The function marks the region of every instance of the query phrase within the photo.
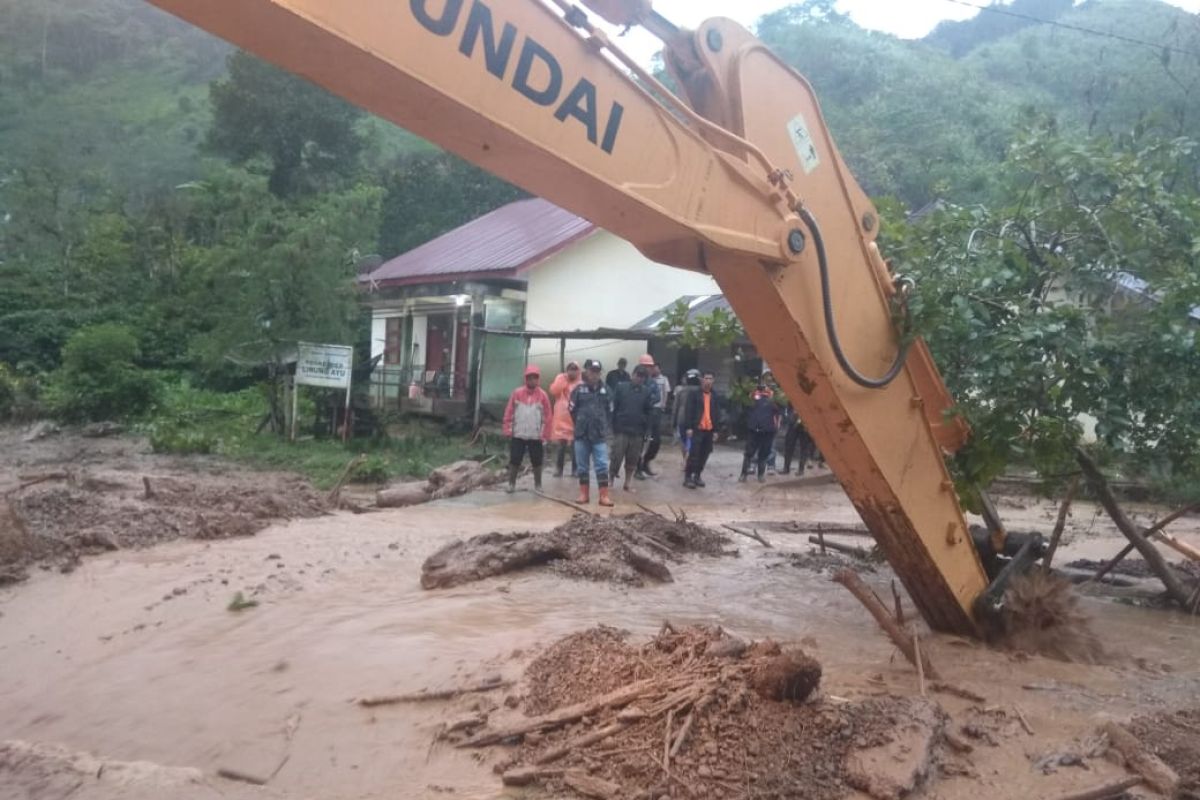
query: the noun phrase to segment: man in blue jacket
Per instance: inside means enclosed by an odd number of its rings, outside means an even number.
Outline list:
[[[585,365],[584,380],[572,390],[569,402],[569,410],[574,423],[575,451],[577,470],[580,486],[579,504],[587,504],[590,500],[590,468],[594,459],[600,506],[613,506],[609,493],[609,458],[607,440],[610,429],[611,407],[611,395],[601,378],[602,366],[598,360],[589,360]]]

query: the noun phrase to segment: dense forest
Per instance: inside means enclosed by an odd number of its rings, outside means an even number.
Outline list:
[[[388,258],[521,194],[516,190],[439,150],[136,0],[0,0],[0,417],[49,409],[71,419],[128,411],[140,405],[123,396],[90,407],[82,398],[119,389],[152,405],[152,391],[104,372],[80,382],[89,346],[124,356],[114,368],[125,378],[151,370],[215,389],[245,387],[252,375],[246,366],[295,339],[357,341],[365,335],[351,280],[360,261],[369,254]],[[1194,433],[1200,429],[1196,400],[1172,394],[1175,408],[1116,401],[1115,382],[1151,379],[1129,370],[1148,363],[1187,365],[1176,382],[1185,389],[1198,367],[1194,327],[1178,327],[1196,304],[1198,152],[1188,138],[1200,131],[1200,19],[1156,0],[1015,0],[965,22],[943,23],[922,41],[903,40],[857,27],[831,0],[809,0],[763,17],[756,33],[813,83],[844,157],[886,212],[897,262],[928,285],[914,300],[914,323],[949,365],[948,380],[961,396],[981,397],[973,423],[986,429],[1009,419],[1004,452],[975,453],[961,468],[985,480],[1010,459],[1064,452],[1079,436],[1068,420],[1086,410],[1110,442],[1152,454],[1172,474],[1198,474]],[[1169,354],[1139,350],[1125,328],[1098,331],[1053,304],[1050,287],[1061,288],[1102,266],[1154,282],[1159,339],[1175,330]],[[1053,385],[1039,377],[1021,397],[1000,387],[1014,385],[1013,366],[1029,363],[1029,347],[1075,326],[1082,343],[1098,349],[1064,354],[1062,401],[1043,402]],[[973,324],[1002,329],[1013,338],[990,360],[963,363],[962,345]],[[976,231],[994,232],[965,264],[944,257]],[[934,205],[944,209],[919,225],[903,223],[907,213]],[[1111,307],[1111,297],[1089,284],[1080,295]],[[1084,386],[1079,364],[1106,373]],[[1100,230],[1107,249],[1084,248]],[[1118,357],[1122,347],[1140,354],[1136,364]],[[1065,326],[1032,332],[1024,322]],[[1084,402],[1097,391],[1109,403]]]

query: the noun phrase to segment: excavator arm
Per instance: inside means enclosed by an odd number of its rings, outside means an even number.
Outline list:
[[[652,10],[649,0],[584,0],[597,14],[620,25],[642,24],[665,41],[668,65],[685,97],[675,96],[621,53],[579,8],[559,0],[151,0],[154,4],[299,75],[630,241],[655,262],[711,273],[807,426],[835,474],[928,623],[939,630],[977,634],[974,604],[988,586],[942,457],[966,437],[962,425],[944,417],[951,400],[923,342],[902,346],[893,319],[898,293],[874,242],[878,227],[876,211],[847,168],[830,136],[810,85],[732,20],[710,19],[694,32],[677,30]]]

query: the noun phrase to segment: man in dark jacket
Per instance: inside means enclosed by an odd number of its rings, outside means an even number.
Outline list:
[[[724,401],[713,388],[714,374],[710,371],[704,371],[702,375],[699,391],[692,392],[687,398],[687,408],[684,415],[685,435],[692,442],[686,464],[684,487],[689,488],[702,488],[707,484],[700,478],[717,437],[717,432],[723,420]]]
[[[747,415],[747,436],[742,468],[738,482],[746,482],[752,463],[756,463],[758,482],[764,482],[767,463],[779,425],[779,412],[773,393],[761,380],[750,398],[751,403]]]
[[[610,429],[611,407],[611,396],[606,385],[601,380],[602,366],[598,360],[589,360],[585,365],[584,380],[571,391],[569,409],[574,425],[574,443],[577,469],[580,485],[579,503],[586,504],[590,501],[590,484],[589,469],[594,458],[599,493],[599,505],[604,506],[613,506],[609,493],[609,463],[607,439]]]
[[[626,358],[622,357],[618,359],[616,369],[610,371],[605,378],[605,384],[609,390],[610,394],[615,392],[618,385],[630,381],[631,377],[626,368],[628,362]]]
[[[612,424],[614,436],[614,450],[612,458],[615,472],[624,464],[624,491],[632,491],[631,482],[638,467],[654,401],[654,396],[646,382],[648,375],[648,369],[640,364],[634,371],[629,382],[619,383],[613,397],[613,411]]]

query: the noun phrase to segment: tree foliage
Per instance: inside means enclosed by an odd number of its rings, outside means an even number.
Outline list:
[[[270,166],[270,190],[281,197],[310,192],[335,186],[355,172],[364,141],[356,126],[364,112],[318,87],[240,50],[229,58],[227,77],[213,83],[210,89],[213,117],[207,140],[208,147],[237,164],[244,164],[257,157],[266,157]]]
[[[1021,133],[1006,162],[1006,202],[991,206],[947,207],[921,223],[892,225],[886,232],[886,251],[916,280],[918,289],[909,302],[915,326],[926,338],[974,434],[955,462],[969,505],[975,506],[974,488],[985,486],[1014,461],[1030,464],[1049,480],[1071,469],[1073,448],[1090,428],[1108,451],[1124,455],[1126,465],[1200,481],[1200,310],[1200,202],[1192,141],[1140,134],[1082,142],[1062,135],[1052,124],[1036,124]]]

